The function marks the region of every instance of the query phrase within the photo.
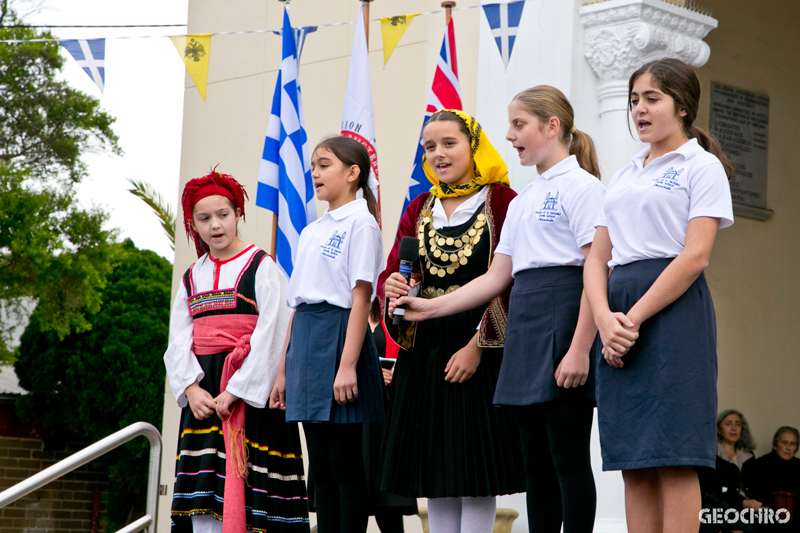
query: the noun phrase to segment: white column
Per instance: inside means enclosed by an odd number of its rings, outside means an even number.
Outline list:
[[[632,136],[628,130],[628,80],[631,74],[647,62],[667,57],[678,58],[695,67],[700,67],[706,63],[710,55],[710,48],[702,39],[717,26],[717,21],[709,16],[659,0],[613,0],[583,6],[579,11],[584,30],[584,43],[585,57],[599,81],[597,96],[599,102],[600,128],[596,139],[603,176],[606,183],[616,170],[624,166],[632,155],[644,146],[635,139],[635,131],[631,128]]]

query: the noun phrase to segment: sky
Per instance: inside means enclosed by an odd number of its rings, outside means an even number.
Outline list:
[[[128,192],[129,178],[148,182],[177,212],[185,69],[172,43],[166,36],[185,34],[185,25],[169,28],[97,29],[61,28],[51,30],[58,39],[106,38],[105,67],[105,90],[103,94],[62,47],[62,55],[67,58],[61,77],[72,87],[99,99],[102,108],[116,118],[114,127],[125,155],[88,154],[83,157],[88,166],[88,176],[79,187],[78,198],[83,207],[98,206],[110,214],[108,227],[119,229],[119,239],[131,238],[138,248],[153,250],[172,262],[174,254],[156,216],[144,202]],[[25,22],[34,25],[113,25],[186,24],[188,0],[139,0],[135,2],[113,2],[106,0],[12,0],[11,7],[24,16]],[[161,36],[156,38],[116,39],[111,37],[136,36]]]

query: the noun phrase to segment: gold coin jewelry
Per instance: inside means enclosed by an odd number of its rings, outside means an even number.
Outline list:
[[[426,249],[424,245],[420,245],[420,256],[425,258],[425,268],[434,276],[443,277],[447,274],[453,274],[459,267],[467,264],[473,249],[481,239],[483,228],[488,220],[483,212],[479,213],[474,222],[465,233],[457,237],[447,237],[440,234],[432,226],[432,215],[426,212],[423,216],[421,223],[418,227],[418,233],[421,243],[424,242],[425,234],[429,237],[428,242],[430,249]],[[445,246],[453,249],[444,249]],[[434,262],[437,260],[443,263]]]

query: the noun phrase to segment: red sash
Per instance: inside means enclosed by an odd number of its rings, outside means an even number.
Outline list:
[[[225,391],[230,378],[240,367],[250,351],[250,339],[258,319],[257,315],[228,315],[205,316],[194,320],[193,342],[193,350],[196,355],[208,355],[230,351],[225,360],[220,385],[220,391]],[[240,401],[236,401],[232,407],[230,416],[223,422],[223,432],[226,451],[226,474],[223,509],[223,533],[242,533],[246,531],[246,516],[244,486],[247,476],[248,452],[245,433],[245,408]]]

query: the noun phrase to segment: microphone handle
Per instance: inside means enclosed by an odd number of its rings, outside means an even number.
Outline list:
[[[413,265],[412,261],[401,260],[400,263],[399,273],[403,276],[408,285],[410,279]],[[399,306],[395,308],[393,313],[393,317],[392,326],[399,326],[405,313],[405,306]]]

